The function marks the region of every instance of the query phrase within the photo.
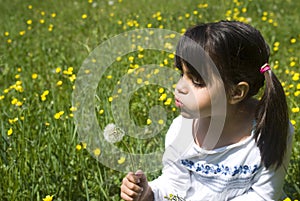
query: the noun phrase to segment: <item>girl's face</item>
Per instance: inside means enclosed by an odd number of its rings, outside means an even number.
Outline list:
[[[207,117],[211,116],[211,93],[215,93],[211,90],[208,90],[208,88],[204,81],[198,79],[190,73],[186,66],[184,64],[182,70],[182,75],[176,86],[175,91],[175,102],[176,106],[180,108],[182,117],[193,119],[203,117]]]

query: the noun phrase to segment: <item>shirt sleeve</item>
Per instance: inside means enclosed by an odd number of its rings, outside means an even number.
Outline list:
[[[231,200],[232,201],[246,201],[250,200],[261,201],[267,201],[276,200],[276,201],[281,198],[283,194],[283,190],[282,190],[287,169],[289,163],[292,150],[293,129],[291,126],[290,131],[290,132],[287,143],[287,151],[284,158],[283,164],[277,169],[273,168],[267,169],[264,167],[260,175],[257,176],[259,177],[257,180],[253,185],[248,192]]]
[[[150,186],[154,194],[154,200],[156,201],[160,201],[165,200],[165,197],[170,195],[171,194],[178,196],[182,198],[185,198],[187,192],[189,187],[188,185],[190,182],[190,174],[187,169],[186,169],[178,163],[180,162],[176,162],[169,160],[164,160],[163,165],[164,163],[164,169],[163,167],[162,175],[158,177],[158,178],[150,182],[149,183]]]
[[[165,197],[171,194],[176,195],[183,198],[185,197],[189,187],[190,181],[190,173],[185,167],[181,165],[180,160],[181,153],[177,145],[176,141],[181,140],[178,137],[179,133],[183,130],[187,132],[182,126],[182,118],[178,116],[173,122],[170,127],[166,136],[166,141],[165,145],[166,147],[163,159],[163,168],[161,176],[154,180],[148,183],[150,186],[154,194],[154,201],[161,201],[166,200]]]

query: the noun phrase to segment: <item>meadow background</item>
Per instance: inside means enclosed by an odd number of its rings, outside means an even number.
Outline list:
[[[179,0],[164,1],[160,0],[79,0],[75,1],[37,0],[20,1],[14,0],[1,0],[0,7],[0,126],[1,131],[0,148],[0,200],[54,200],[59,201],[72,200],[120,200],[119,187],[125,173],[112,170],[102,165],[93,157],[101,155],[101,147],[91,153],[87,149],[87,144],[78,140],[74,118],[76,108],[72,107],[72,94],[77,73],[83,62],[92,50],[104,41],[118,34],[140,28],[156,28],[167,29],[182,33],[189,27],[200,22],[209,22],[223,19],[244,21],[251,24],[261,31],[271,48],[271,65],[282,82],[288,102],[291,121],[295,128],[293,152],[284,189],[291,200],[300,199],[300,108],[300,66],[299,62],[300,48],[300,21],[299,17],[300,1],[268,0],[264,1],[254,0],[209,0],[205,1]],[[151,63],[172,68],[174,55],[164,52],[139,49],[139,51],[117,58],[115,63],[109,68],[101,80],[95,99],[96,103],[95,110],[100,127],[104,128],[106,124],[114,122],[111,109],[111,103],[114,98],[111,94],[114,87],[124,74],[144,70],[141,66]],[[178,113],[174,105],[171,91],[159,86],[148,85],[143,87],[135,92],[129,103],[131,118],[139,125],[149,125],[154,123],[148,116],[149,109],[154,105],[161,105],[167,112],[167,122],[157,122],[165,126],[155,138],[145,141],[127,137],[123,138],[132,153],[150,152],[163,149],[165,132],[173,119]],[[158,175],[159,171],[148,175],[150,180]],[[117,161],[121,165],[130,159],[123,158]],[[147,82],[136,77],[138,84]],[[120,148],[126,150],[123,144],[118,144]]]

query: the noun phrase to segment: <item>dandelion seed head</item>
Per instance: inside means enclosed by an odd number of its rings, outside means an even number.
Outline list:
[[[116,124],[111,123],[107,125],[104,130],[104,136],[105,140],[111,143],[115,143],[121,141],[123,138],[125,134],[125,132],[120,128],[115,125]]]

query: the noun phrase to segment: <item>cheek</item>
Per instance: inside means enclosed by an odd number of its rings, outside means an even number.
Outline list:
[[[196,110],[200,110],[211,106],[211,99],[209,93],[207,89],[198,89],[196,90],[195,90],[191,93],[189,95],[186,100],[187,104],[191,106],[191,108],[195,109]]]

